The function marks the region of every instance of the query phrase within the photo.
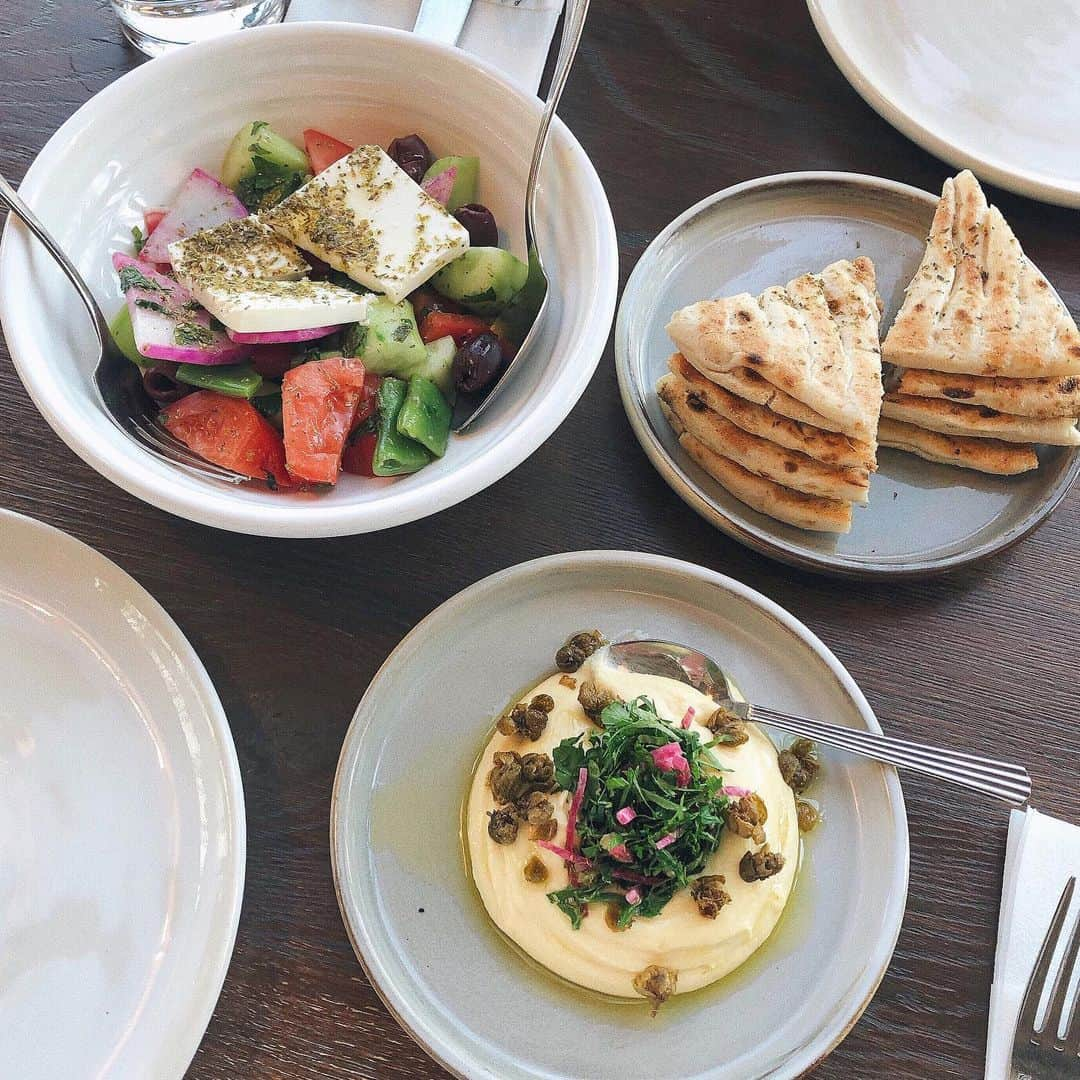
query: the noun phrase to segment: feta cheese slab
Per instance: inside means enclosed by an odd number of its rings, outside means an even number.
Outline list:
[[[181,281],[221,279],[226,280],[261,279],[281,280],[300,279],[308,274],[310,267],[296,246],[276,233],[254,215],[228,221],[169,244],[168,251],[174,272]]]
[[[235,281],[212,279],[208,281],[193,281],[189,288],[195,299],[230,330],[240,333],[262,333],[301,330],[347,323],[367,322],[369,295],[362,295],[332,284],[305,279],[293,281],[258,279]]]
[[[273,230],[364,286],[385,294],[396,304],[469,247],[468,231],[440,204],[429,196],[378,146],[361,146],[322,172],[262,216]]]

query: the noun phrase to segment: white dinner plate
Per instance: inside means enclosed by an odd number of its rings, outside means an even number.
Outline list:
[[[21,1080],[165,1080],[183,1076],[212,1014],[231,956],[241,905],[245,858],[245,819],[240,775],[227,720],[203,666],[173,621],[143,588],[99,553],[55,528],[0,510],[0,1025],[0,1076]]]
[[[1030,197],[1070,207],[1080,206],[1080,64],[1080,4],[1075,0],[989,0],[955,0],[944,6],[940,0],[807,0],[820,37],[844,75],[865,100],[892,125],[931,152],[960,168],[969,167],[985,180]]]
[[[560,555],[519,565],[477,583],[442,605],[403,640],[374,678],[360,704],[341,751],[331,813],[331,848],[339,902],[354,949],[390,1011],[425,1049],[455,1075],[473,1080],[743,1080],[797,1077],[838,1044],[867,1005],[889,963],[907,899],[908,839],[903,797],[893,769],[823,750],[824,770],[811,793],[823,808],[824,822],[807,837],[797,885],[775,934],[743,968],[711,987],[673,999],[653,1021],[644,1002],[617,1003],[560,982],[524,959],[492,925],[466,872],[460,834],[462,802],[494,718],[511,699],[552,671],[554,652],[569,633],[594,626],[613,639],[651,637],[684,642],[714,655],[750,700],[858,728],[881,730],[864,696],[838,661],[808,629],[770,600],[731,579],[682,561],[636,553],[599,551]]]

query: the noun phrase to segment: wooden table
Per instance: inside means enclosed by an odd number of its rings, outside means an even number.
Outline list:
[[[788,607],[838,653],[891,731],[1018,758],[1030,766],[1039,808],[1080,823],[1076,720],[1080,635],[1076,630],[1080,500],[1076,493],[1036,535],[983,566],[922,583],[871,585],[837,582],[797,572],[754,555],[705,524],[669,491],[641,453],[619,404],[610,346],[583,400],[555,436],[518,470],[468,502],[429,520],[373,536],[305,543],[244,537],[196,526],[148,507],[102,479],[73,455],[38,415],[9,364],[0,362],[0,504],[58,525],[114,559],[153,593],[180,624],[211,673],[232,725],[247,797],[248,883],[233,962],[213,1020],[189,1072],[192,1078],[418,1078],[444,1075],[390,1018],[353,957],[333,896],[328,845],[329,792],[342,737],[369,678],[402,635],[436,605],[479,578],[519,561],[578,548],[628,548],[673,555],[731,574]],[[707,194],[746,178],[790,170],[839,169],[875,173],[936,191],[949,169],[889,127],[854,93],[827,55],[800,0],[596,0],[562,112],[598,166],[619,228],[623,280],[650,239],[675,215]],[[847,1039],[815,1072],[821,1078],[981,1076],[1006,828],[1005,811],[905,777],[912,846],[909,904],[895,957],[877,996]],[[89,97],[142,59],[125,46],[104,0],[6,0],[0,51],[0,170],[16,181],[54,129]],[[1074,310],[1080,310],[1080,215],[992,190],[1025,245]]]

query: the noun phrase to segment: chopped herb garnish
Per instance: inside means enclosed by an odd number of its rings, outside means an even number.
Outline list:
[[[615,701],[601,712],[602,730],[583,746],[583,736],[564,740],[552,751],[558,788],[573,792],[583,766],[589,774],[576,826],[577,852],[590,863],[567,888],[547,894],[577,929],[591,902],[616,900],[623,905],[616,925],[626,927],[635,917],[653,917],[703,869],[720,844],[730,800],[721,792],[724,782],[719,764],[703,745],[697,733],[662,720],[650,698],[641,697],[631,702]],[[620,824],[615,815],[626,806],[636,814],[627,825]],[[628,905],[623,897],[632,885],[640,899]],[[673,757],[680,763],[677,769],[669,764]]]
[[[181,322],[176,325],[174,331],[174,344],[181,346],[208,346],[213,342],[214,332],[208,327],[189,322]]]
[[[252,121],[251,128],[251,135],[253,136],[257,134],[262,130],[269,127],[269,123],[265,121]]]
[[[141,253],[146,243],[148,238],[143,234],[142,229],[136,225],[131,227],[131,232],[133,240],[133,249],[136,256]]]
[[[148,278],[135,267],[131,266],[125,266],[119,272],[119,281],[121,290],[126,293],[133,288],[138,288],[154,292],[163,293],[164,289]]]
[[[141,298],[139,298],[134,301],[136,307],[157,312],[163,312],[167,309],[161,303]]]
[[[235,193],[248,210],[254,212],[268,209],[274,206],[305,183],[308,178],[307,174],[289,166],[285,166],[267,156],[257,142],[250,146],[252,171],[237,183]]]
[[[343,336],[342,345],[343,354],[347,357],[360,357],[364,350],[369,330],[368,325],[357,323],[347,325]]]
[[[393,341],[401,343],[409,339],[413,330],[413,325],[411,320],[406,319],[399,322],[392,332]]]

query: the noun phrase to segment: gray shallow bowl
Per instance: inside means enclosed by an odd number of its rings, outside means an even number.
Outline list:
[[[674,348],[664,329],[673,311],[697,300],[748,291],[752,294],[839,259],[865,255],[873,260],[885,308],[882,329],[889,327],[920,259],[938,197],[904,184],[856,173],[804,172],[765,177],[727,188],[690,208],[661,232],[641,257],[627,284],[619,309],[615,341],[617,371],[624,405],[637,437],[660,475],[693,509],[732,537],[767,555],[809,569],[845,576],[918,576],[940,572],[988,556],[1023,538],[1054,510],[1080,471],[1080,455],[1072,448],[1042,447],[1039,470],[1016,477],[996,477],[929,462],[897,450],[881,449],[866,508],[856,508],[851,533],[841,536],[803,531],[762,515],[739,501],[689,459],[661,413],[654,387]]]
[[[565,554],[520,565],[476,583],[437,609],[404,639],[374,678],[346,736],[335,781],[330,845],[340,906],[355,951],[390,1011],[427,1052],[457,1076],[498,1080],[706,1080],[797,1076],[830,1051],[862,1013],[888,965],[905,909],[909,836],[896,772],[869,762],[824,754],[823,778],[813,791],[826,820],[809,838],[793,899],[772,938],[742,969],[710,988],[675,999],[652,1021],[644,1003],[617,1003],[563,984],[524,958],[490,923],[465,869],[459,815],[474,764],[496,716],[515,694],[551,671],[554,651],[569,632],[596,626],[614,639],[652,637],[695,644],[717,658],[749,698],[874,732],[880,729],[864,697],[840,663],[802,624],[763,596],[724,576],[668,558],[621,552]]]

